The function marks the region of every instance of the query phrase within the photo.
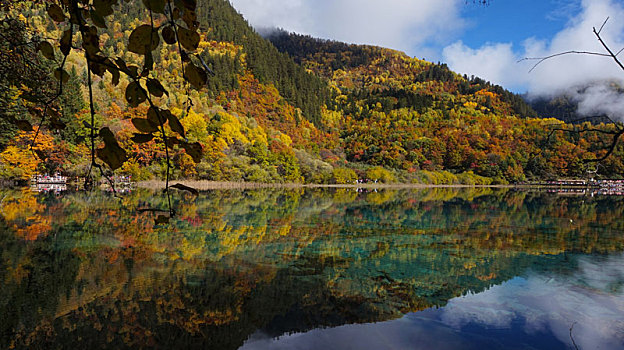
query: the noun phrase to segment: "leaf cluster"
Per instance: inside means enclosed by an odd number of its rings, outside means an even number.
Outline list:
[[[149,13],[150,23],[140,25],[133,29],[128,39],[127,50],[144,58],[142,66],[132,64],[120,57],[109,57],[103,52],[100,34],[108,28],[108,23],[111,17],[124,11],[125,6],[138,6],[133,3],[124,3],[117,0],[60,0],[46,2],[46,11],[49,18],[63,28],[56,46],[47,41],[41,41],[37,48],[44,58],[54,61],[60,56],[62,61],[54,71],[54,76],[59,82],[59,95],[69,79],[69,74],[64,67],[68,56],[73,51],[80,52],[85,59],[88,67],[89,81],[92,74],[103,78],[106,73],[110,73],[112,85],[116,86],[120,84],[121,75],[125,75],[130,82],[125,88],[125,98],[129,106],[137,107],[143,104],[149,104],[149,111],[146,118],[136,118],[131,121],[139,132],[131,139],[138,144],[152,140],[156,133],[161,133],[161,137],[167,148],[182,147],[197,162],[201,162],[201,145],[185,142],[185,131],[179,119],[167,109],[161,109],[156,104],[156,99],[169,94],[160,81],[153,73],[155,69],[154,52],[160,47],[162,42],[178,50],[184,67],[183,78],[195,88],[200,89],[205,85],[207,78],[207,69],[201,66],[200,60],[192,58],[200,43],[199,25],[195,11],[197,5],[195,0],[142,0],[142,4]],[[93,149],[96,156],[113,170],[119,169],[128,158],[125,150],[119,146],[114,134],[109,128],[105,127],[98,131],[92,130],[92,138],[98,136],[104,144],[104,148]],[[22,92],[21,97],[32,102],[42,102]],[[176,135],[167,135],[164,127],[166,123]],[[47,114],[53,113],[51,108],[47,108],[51,101],[44,101]],[[95,112],[90,92],[90,106],[92,117]],[[19,125],[26,129],[30,128],[26,121],[20,121]],[[94,129],[93,117],[88,128]],[[49,122],[54,123],[53,115]],[[40,115],[42,121],[47,117]]]

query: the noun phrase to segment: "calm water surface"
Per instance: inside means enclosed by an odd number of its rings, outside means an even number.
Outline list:
[[[173,197],[177,215],[169,225],[155,226],[155,214],[140,209],[163,208],[165,201],[158,193],[139,191],[126,195],[120,200],[98,193],[37,194],[28,190],[0,190],[0,348],[37,349],[76,348],[259,349],[624,349],[624,197],[562,195],[489,189],[446,189],[381,191],[364,193],[341,189],[270,189],[250,191],[229,190],[205,192],[197,198],[180,194]]]

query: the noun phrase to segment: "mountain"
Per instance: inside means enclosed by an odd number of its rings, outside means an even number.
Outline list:
[[[549,132],[553,125],[560,125],[552,119],[537,120],[538,113],[519,96],[477,77],[461,76],[453,72],[444,64],[428,62],[410,57],[401,52],[373,46],[351,45],[278,30],[265,35],[280,51],[288,53],[298,63],[329,80],[337,95],[333,105],[338,116],[335,130],[339,130],[348,161],[406,170],[409,181],[433,181],[425,171],[445,172],[450,177],[472,173],[490,178],[497,182],[521,181],[527,178],[543,178],[563,176],[582,176],[584,172],[576,157],[592,157],[569,150],[575,142],[562,134],[556,145],[552,141]],[[571,153],[575,159],[566,159]]]
[[[385,97],[391,96],[393,92],[399,95],[397,105],[389,107],[405,107],[413,105],[414,100],[405,100],[406,94],[397,93],[396,83],[404,86],[416,83],[431,82],[452,83],[442,87],[445,92],[460,94],[472,94],[484,89],[490,92],[500,95],[501,101],[508,104],[512,113],[522,117],[533,117],[537,116],[536,112],[527,104],[521,96],[510,92],[501,87],[474,76],[469,79],[466,75],[462,77],[450,70],[446,64],[432,64],[423,60],[413,59],[401,52],[374,46],[348,44],[329,40],[319,39],[282,30],[268,31],[264,36],[270,41],[282,52],[288,53],[296,62],[324,77],[331,80],[335,72],[339,70],[349,72],[358,75],[357,83],[353,85],[349,83],[341,85],[346,89],[359,91],[366,90],[373,94],[382,90],[393,91],[381,95]],[[371,82],[376,76],[383,75],[384,71],[392,81],[377,86]]]
[[[187,142],[198,142],[203,149],[203,160],[196,165],[183,148],[173,152],[174,177],[225,181],[351,183],[358,179],[385,182],[451,183],[482,184],[515,182],[530,179],[585,176],[586,170],[581,160],[601,155],[599,135],[580,142],[591,147],[580,148],[578,137],[564,133],[551,136],[551,127],[566,128],[565,124],[556,120],[535,118],[538,114],[521,97],[479,78],[458,75],[443,64],[416,59],[394,50],[372,46],[347,44],[278,31],[262,38],[226,0],[199,0],[196,17],[201,33],[198,56],[213,73],[202,90],[189,90],[182,78],[180,57],[175,46],[163,46],[155,51],[156,75],[169,93],[156,101],[167,107],[182,121]],[[35,172],[62,172],[69,175],[83,176],[90,163],[87,122],[90,118],[84,96],[88,96],[84,58],[73,52],[66,63],[72,88],[59,105],[63,130],[42,130],[34,144],[43,160],[35,158],[29,150],[34,135],[0,124],[4,143],[0,145],[0,178],[27,179]],[[146,109],[128,107],[124,93],[129,82],[123,78],[114,86],[109,75],[94,77],[93,90],[97,127],[107,126],[114,133],[130,159],[117,171],[139,180],[160,177],[165,171],[166,151],[155,139],[139,145],[132,141],[136,130],[131,120],[145,117]],[[133,29],[150,20],[140,1],[125,1],[107,23],[100,37],[102,51],[112,57],[119,57],[140,67],[144,61],[126,49]],[[29,5],[16,9],[13,17],[48,37],[60,37],[65,24],[51,22],[42,6]],[[619,148],[615,157],[601,164],[601,172],[610,175],[624,172]],[[18,112],[33,125],[39,123],[22,108]],[[164,18],[155,17],[155,25],[163,25]],[[3,91],[11,91],[19,85],[14,82]],[[39,65],[47,62],[39,56]]]

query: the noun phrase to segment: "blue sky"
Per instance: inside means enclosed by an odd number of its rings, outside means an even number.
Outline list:
[[[231,0],[232,4],[257,28],[276,27],[318,37],[354,43],[379,45],[404,51],[411,56],[445,62],[455,71],[484,78],[514,91],[541,94],[553,92],[584,82],[603,79],[623,79],[624,73],[606,59],[586,56],[569,56],[548,61],[529,74],[531,62],[516,63],[524,57],[544,56],[568,50],[603,51],[591,31],[593,26],[600,26],[607,16],[612,16],[603,33],[606,40],[617,50],[624,47],[624,4],[622,0],[492,0],[488,6],[481,6],[464,0]]]
[[[468,4],[463,7],[461,13],[468,23],[466,30],[461,34],[461,40],[470,47],[479,47],[488,42],[512,42],[518,45],[528,37],[535,37],[541,39],[548,39],[558,32],[565,28],[568,21],[581,12],[581,1],[544,0],[540,1],[500,0],[494,0],[487,6]]]

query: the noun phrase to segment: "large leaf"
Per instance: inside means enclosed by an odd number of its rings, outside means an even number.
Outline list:
[[[72,33],[71,29],[66,29],[63,33],[61,37],[60,44],[60,49],[64,56],[68,55],[71,49]]]
[[[182,15],[182,20],[186,23],[188,28],[191,30],[196,30],[198,26],[197,17],[195,11],[189,10],[185,10],[183,16]]]
[[[150,107],[148,110],[147,115],[147,119],[153,124],[157,125],[164,124],[167,122],[166,117],[162,115],[161,110],[156,107]]]
[[[146,77],[150,74],[148,73],[153,70],[154,65],[154,61],[153,56],[151,51],[146,51],[144,59],[143,70],[141,74],[142,77]]]
[[[153,123],[152,121],[147,119],[141,118],[133,118],[131,121],[135,128],[141,132],[146,133],[152,133],[158,131],[158,124]]]
[[[105,17],[110,15],[114,13],[113,6],[114,5],[115,5],[117,1],[115,0],[93,0],[93,7],[95,8],[95,12],[102,17]]]
[[[83,37],[82,38],[82,45],[84,49],[88,52],[90,56],[94,56],[100,51],[99,40],[98,30],[95,26],[91,26],[87,29],[82,32]]]
[[[163,38],[163,39],[167,44],[172,45],[176,43],[177,42],[176,37],[175,31],[173,30],[171,26],[166,26],[162,29],[161,34]]]
[[[96,152],[97,156],[113,170],[120,168],[127,159],[127,155],[125,150],[120,147],[113,133],[109,128],[105,127],[100,130],[100,136],[103,140],[105,144],[104,148],[97,149]]]
[[[49,124],[50,128],[57,130],[63,130],[67,127],[65,123],[59,119],[57,118],[52,118],[49,120]]]
[[[20,98],[25,100],[26,101],[34,103],[39,103],[40,101],[40,97],[37,95],[26,92],[22,92],[20,96]]]
[[[183,27],[178,27],[178,38],[182,47],[190,51],[196,50],[199,44],[200,40],[200,36],[196,31],[190,30]]]
[[[130,75],[130,72],[128,67],[126,63],[123,59],[119,58],[116,58],[115,61],[116,64],[120,71],[121,71],[129,75]],[[137,76],[133,76],[131,75],[132,78],[134,78]]]
[[[168,224],[170,220],[170,218],[166,216],[162,215],[158,215],[158,216],[155,220],[156,225],[159,225]]]
[[[54,49],[50,43],[46,41],[43,41],[39,44],[38,49],[42,54],[45,58],[52,60],[55,58],[54,51]]]
[[[57,80],[62,81],[63,84],[67,83],[69,79],[69,74],[64,70],[60,68],[56,68],[54,72],[54,76]]]
[[[99,77],[103,77],[106,72],[109,69],[106,65],[98,63],[94,61],[91,61],[88,65],[91,72],[99,76]]]
[[[94,25],[100,28],[107,28],[107,26],[104,17],[99,14],[98,12],[91,10],[89,13],[91,19]]]
[[[179,134],[180,136],[185,137],[185,131],[183,126],[177,117],[169,111],[168,110],[167,109],[167,113],[163,114],[166,115],[169,122],[169,127],[170,125],[171,130]]]
[[[138,71],[138,67],[135,65],[130,65],[126,68],[128,69],[128,74],[132,77],[137,77],[139,76]]]
[[[26,120],[17,120],[16,123],[16,125],[20,130],[28,132],[33,131],[33,127],[32,127],[31,123]]]
[[[66,17],[62,9],[59,5],[53,3],[48,7],[47,12],[51,19],[55,21],[56,22],[64,22],[66,18]]]
[[[128,43],[128,50],[135,53],[143,55],[157,48],[159,44],[160,38],[156,30],[155,30],[149,25],[141,25],[133,30],[133,31],[130,35]]]
[[[203,69],[196,66],[190,61],[185,67],[184,78],[194,87],[198,90],[202,88],[206,84],[207,78],[207,73]]]
[[[171,14],[172,19],[175,21],[179,19],[180,19],[180,11],[179,7],[181,7],[179,3],[178,5],[178,0],[174,0],[174,1],[176,8],[174,8]]]
[[[162,85],[159,80],[150,78],[151,79],[148,79],[146,84],[147,86],[148,91],[153,95],[158,97],[162,97],[165,93],[168,97],[168,93]]]
[[[138,82],[132,82],[127,86],[125,94],[126,99],[128,103],[131,107],[136,107],[145,101],[147,98],[144,91],[140,86]]]
[[[134,142],[138,144],[141,144],[149,142],[152,140],[153,140],[154,136],[153,134],[141,134],[135,133],[133,137],[130,139]]]
[[[200,163],[202,159],[202,148],[201,143],[198,142],[194,143],[183,143],[182,146],[185,150],[188,155],[192,157],[193,161],[196,163]]]
[[[115,136],[111,130],[107,127],[103,127],[99,132],[99,136],[102,138],[105,143],[105,144],[117,142]]]
[[[174,146],[177,145],[185,143],[185,141],[182,141],[177,138],[178,137],[172,136],[174,137],[167,137],[165,141],[166,146],[170,149],[174,149]]]
[[[119,84],[120,78],[120,73],[118,68],[113,65],[111,61],[109,61],[109,63],[107,66],[107,70],[111,73],[112,77],[111,81],[113,85],[113,86],[117,86]]]
[[[146,8],[156,13],[164,13],[166,1],[164,0],[142,0]]]

